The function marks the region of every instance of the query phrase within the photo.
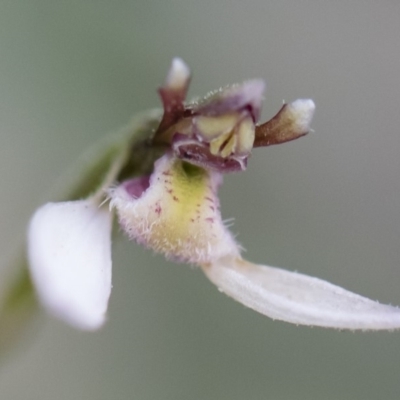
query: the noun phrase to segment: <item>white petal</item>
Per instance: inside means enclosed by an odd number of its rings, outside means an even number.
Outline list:
[[[82,329],[91,330],[99,328],[104,322],[111,289],[111,215],[107,210],[101,209],[90,200],[59,203],[48,203],[37,210],[30,223],[28,234],[28,252],[31,274],[41,302],[51,313],[72,325]]]
[[[203,269],[209,279],[222,291],[236,300],[253,309],[272,318],[298,324],[346,329],[379,330],[400,328],[400,309],[373,301],[317,278],[272,267],[256,265],[240,259],[226,258],[210,266],[204,266]]]

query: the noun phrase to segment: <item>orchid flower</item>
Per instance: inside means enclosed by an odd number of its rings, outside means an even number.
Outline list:
[[[300,137],[308,133],[315,107],[312,100],[302,99],[284,105],[272,119],[262,124],[258,123],[265,84],[262,80],[254,80],[220,89],[199,100],[185,103],[191,72],[182,60],[174,58],[164,84],[159,91],[163,106],[163,112],[152,111],[138,124],[130,128],[109,162],[95,178],[98,186],[87,197],[65,202],[46,204],[37,210],[30,223],[28,234],[28,256],[30,271],[40,302],[51,314],[78,328],[94,331],[104,323],[111,289],[111,241],[112,219],[116,214],[120,226],[130,239],[165,256],[170,260],[199,266],[210,280],[223,292],[244,305],[272,318],[298,324],[346,329],[379,330],[400,328],[400,310],[365,298],[317,278],[273,267],[257,265],[243,259],[240,246],[222,219],[217,192],[225,173],[245,170],[253,148],[283,143]]]

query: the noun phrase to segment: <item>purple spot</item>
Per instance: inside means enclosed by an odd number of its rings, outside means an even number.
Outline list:
[[[157,201],[155,208],[155,213],[159,215],[158,216],[161,214],[162,210],[162,209],[159,203]]]
[[[127,193],[134,198],[140,198],[143,193],[148,189],[149,185],[149,176],[145,176],[133,179],[123,182],[123,186]]]

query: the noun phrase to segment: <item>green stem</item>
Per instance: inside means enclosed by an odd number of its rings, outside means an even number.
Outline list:
[[[150,173],[154,162],[164,150],[150,145],[150,140],[159,123],[161,115],[160,110],[153,110],[137,115],[128,126],[115,134],[109,136],[84,155],[74,168],[65,176],[61,178],[53,189],[50,198],[60,201],[67,201],[85,198],[92,195],[100,198],[104,194],[104,189],[112,184],[114,180],[126,177]],[[17,341],[39,308],[29,273],[25,251],[21,251],[21,255],[13,267],[15,278],[2,297],[0,305],[0,358],[9,351]]]
[[[21,336],[28,324],[36,313],[38,307],[31,281],[29,276],[26,257],[22,256],[15,265],[14,268],[18,269],[18,275],[9,287],[2,301],[0,313],[0,357],[7,355]]]

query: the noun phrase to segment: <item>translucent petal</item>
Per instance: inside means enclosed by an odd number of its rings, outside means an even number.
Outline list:
[[[93,330],[99,328],[104,322],[111,289],[111,215],[107,210],[101,209],[90,200],[59,203],[49,203],[38,209],[31,220],[28,232],[28,253],[31,275],[37,290],[39,298],[43,305],[54,315],[76,327],[87,330]]]
[[[297,324],[327,327],[342,329],[387,330],[400,328],[400,309],[373,301],[317,278],[272,267],[256,265],[240,259],[226,258],[220,260],[212,265],[204,266],[203,269],[208,278],[229,296],[249,307],[269,317]]]

